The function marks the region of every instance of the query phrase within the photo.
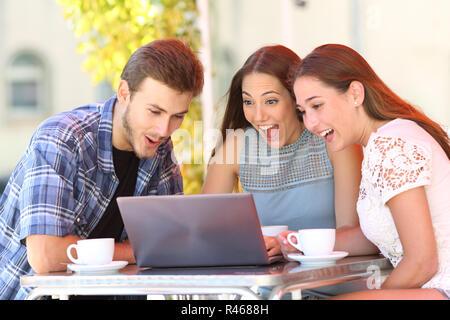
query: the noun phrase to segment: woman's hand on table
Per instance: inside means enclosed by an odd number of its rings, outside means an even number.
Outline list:
[[[275,236],[264,236],[264,239],[267,252],[269,257],[273,256],[280,255],[282,254],[281,249],[280,243],[279,242]]]
[[[294,232],[294,231],[287,230],[280,233],[276,236],[278,243],[279,243],[281,252],[286,260],[292,261],[293,260],[288,258],[288,254],[295,253],[302,253],[298,249],[289,244],[287,240],[287,235]]]

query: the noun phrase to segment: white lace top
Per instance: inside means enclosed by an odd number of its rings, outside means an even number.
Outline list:
[[[396,119],[384,125],[371,135],[367,144],[362,165],[362,177],[357,207],[361,228],[366,237],[376,245],[385,256],[389,258],[394,267],[400,262],[403,256],[403,249],[391,214],[386,202],[397,194],[419,186],[424,186],[429,204],[435,236],[437,242],[439,266],[436,275],[422,287],[450,289],[450,162],[445,153],[440,146],[429,134],[413,121],[401,119]]]

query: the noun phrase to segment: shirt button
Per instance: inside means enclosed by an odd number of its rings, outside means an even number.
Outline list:
[[[108,200],[110,198],[110,194],[107,194],[106,197]]]
[[[79,223],[81,220],[82,219],[78,218],[75,220]]]

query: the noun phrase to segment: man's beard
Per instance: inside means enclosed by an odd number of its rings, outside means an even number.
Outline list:
[[[124,132],[125,138],[129,144],[132,148],[136,156],[140,159],[149,159],[153,157],[156,151],[156,149],[151,155],[139,154],[139,153],[136,147],[135,142],[135,132],[132,128],[130,124],[130,105],[128,105],[126,109],[125,113],[122,117],[122,125],[124,129]],[[154,140],[161,140],[161,138],[156,139],[156,137]],[[153,136],[151,136],[152,138],[153,139]]]
[[[125,138],[129,144],[132,148],[136,156],[140,159],[143,158],[137,152],[136,147],[134,143],[134,132],[131,127],[130,125],[129,116],[130,105],[128,105],[126,109],[125,113],[122,117],[122,125],[124,129]]]

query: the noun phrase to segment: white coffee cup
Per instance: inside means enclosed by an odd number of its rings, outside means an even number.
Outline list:
[[[280,233],[289,229],[287,225],[272,225],[270,226],[263,226],[261,227],[262,233],[265,236],[272,236],[272,237],[276,236]]]
[[[72,244],[68,246],[67,251],[67,255],[70,260],[76,264],[89,265],[102,265],[111,263],[113,258],[114,252],[114,238],[100,238],[98,239],[89,239],[81,240],[77,241],[77,244]],[[76,249],[78,259],[74,258],[71,253],[72,248]]]
[[[291,233],[287,235],[287,241],[294,247],[303,252],[304,255],[309,256],[324,255],[328,255],[332,253],[334,248],[335,243],[335,239],[336,229],[302,229],[295,233]],[[293,242],[292,238],[296,238],[296,243]]]

